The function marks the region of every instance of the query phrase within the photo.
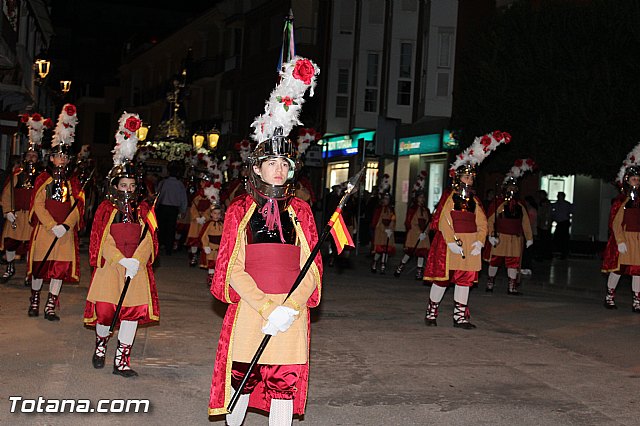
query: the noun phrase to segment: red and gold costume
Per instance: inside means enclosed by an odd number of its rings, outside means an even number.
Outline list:
[[[390,205],[386,206],[381,205],[377,207],[374,213],[371,224],[371,228],[374,229],[374,236],[373,245],[375,253],[386,254],[391,255],[395,254],[395,241],[393,233],[389,236],[384,230],[389,229],[395,232],[396,220],[395,211]]]
[[[533,240],[533,233],[525,205],[521,201],[514,199],[509,200],[501,200],[497,208],[497,227],[496,224],[496,213],[495,209],[491,209],[488,219],[488,236],[496,236],[498,243],[494,248],[491,244],[485,244],[484,259],[492,266],[498,267],[504,265],[509,268],[520,268],[521,258],[525,241],[529,241]]]
[[[192,247],[201,247],[200,238],[201,232],[204,225],[197,222],[197,218],[204,218],[205,222],[210,220],[210,212],[211,202],[204,194],[202,189],[200,189],[192,200],[189,211],[190,213],[190,220],[188,233],[186,243],[187,246]]]
[[[232,394],[232,380],[236,380],[237,368],[232,368],[232,364],[249,363],[264,336],[261,330],[270,314],[281,304],[318,239],[313,215],[308,204],[294,197],[282,216],[289,214],[296,245],[273,243],[251,243],[250,222],[257,212],[257,205],[249,194],[236,199],[230,206],[225,216],[224,227],[217,260],[217,266],[211,288],[212,294],[218,299],[229,304],[223,323],[213,373],[209,411],[210,415],[225,414]],[[317,256],[302,282],[284,305],[299,311],[299,316],[287,331],[273,337],[260,359],[259,369],[263,375],[268,368],[276,372],[272,375],[279,383],[271,381],[249,382],[247,386],[253,388],[249,398],[249,406],[269,412],[271,399],[293,398],[293,414],[304,414],[308,388],[310,323],[309,308],[315,307],[320,303],[322,270],[321,257]],[[290,377],[298,377],[292,395],[278,389],[287,388]]]
[[[223,192],[221,196],[221,200],[227,208],[235,198],[241,195],[246,194],[245,183],[246,178],[242,177],[239,177],[231,181],[230,181],[227,187]]]
[[[15,229],[9,221],[5,221],[0,242],[0,250],[4,250],[13,251],[22,256],[27,254],[32,231],[33,230],[29,220],[30,203],[34,189],[31,184],[23,185],[24,181],[23,168],[15,170],[10,181],[8,179],[4,186],[1,199],[3,211],[5,215],[11,211],[15,214]]]
[[[119,223],[114,220],[119,211],[110,201],[105,200],[99,206],[95,215],[90,238],[89,261],[93,271],[85,308],[84,319],[85,324],[95,326],[96,322],[102,324],[111,324],[113,316],[125,283],[125,267],[118,263],[122,258],[136,258],[140,263],[140,270],[131,281],[117,321],[136,321],[140,324],[159,322],[159,306],[156,285],[152,265],[158,250],[158,243],[155,228],[152,224],[148,226],[144,240],[140,241],[149,213],[149,206],[145,201],[140,204],[138,215],[138,223]]]
[[[77,179],[73,178],[65,182],[65,191],[69,191],[64,196],[64,201],[60,201],[50,198],[48,191],[53,183],[53,179],[49,172],[42,172],[36,180],[32,194],[30,206],[29,219],[33,228],[27,266],[28,275],[40,279],[59,279],[65,281],[78,282],[80,277],[78,232],[83,226],[82,219],[84,212],[84,195]],[[41,267],[40,265],[47,251],[56,237],[51,231],[53,227],[60,224],[66,225],[69,229],[56,243],[45,264]],[[71,208],[75,201],[78,200],[76,208],[69,214]]]
[[[427,227],[429,223],[431,216],[429,209],[423,206],[413,204],[407,212],[405,221],[406,237],[404,248],[405,253],[411,256],[422,257],[426,257],[430,247],[429,237],[419,242],[418,242],[420,234],[427,232]]]
[[[201,252],[200,267],[208,269],[215,269],[221,239],[223,230],[223,221],[215,221],[211,220],[203,226],[200,236],[200,240],[202,247],[209,247],[212,251],[208,254]]]
[[[456,285],[471,286],[476,282],[482,266],[480,256],[471,256],[472,244],[477,241],[484,241],[487,234],[487,220],[478,198],[474,196],[474,211],[472,212],[461,203],[454,201],[455,193],[449,190],[444,193],[434,214],[431,227],[436,231],[433,239],[426,266],[424,280],[432,281],[437,285],[447,287],[453,280]],[[462,245],[465,255],[465,260],[461,255],[452,253],[447,247],[447,243],[455,242],[454,235],[462,241]],[[454,276],[462,279],[452,280]]]

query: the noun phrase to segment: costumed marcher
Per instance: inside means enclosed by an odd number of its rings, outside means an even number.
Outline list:
[[[603,305],[608,309],[617,309],[615,294],[621,275],[630,275],[632,279],[632,311],[640,314],[640,143],[627,156],[617,176],[617,183],[621,188],[621,194],[614,199],[611,207],[609,219],[609,238],[604,253],[602,272],[608,273],[607,292]]]
[[[209,415],[226,414],[227,425],[241,426],[248,406],[269,412],[269,425],[291,425],[293,414],[304,415],[308,388],[310,327],[309,309],[320,303],[322,267],[321,256],[317,256],[298,287],[284,303],[285,298],[318,240],[314,217],[308,204],[293,196],[294,156],[292,142],[286,138],[297,119],[306,89],[315,87],[315,76],[319,71],[316,65],[306,58],[296,57],[284,64],[280,82],[271,95],[263,114],[252,124],[258,144],[250,159],[250,176],[246,187],[249,193],[235,199],[227,210],[211,291],[216,298],[229,304],[223,323],[214,367],[209,408]],[[249,363],[266,333],[272,336],[231,413],[227,413],[227,407],[247,371]]]
[[[96,340],[92,361],[93,367],[99,369],[104,367],[108,342],[110,338],[110,329],[126,280],[130,281],[116,324],[119,325],[118,343],[114,359],[113,374],[130,377],[139,375],[130,367],[130,357],[138,325],[159,322],[159,303],[152,265],[158,250],[155,216],[152,207],[144,201],[138,203],[139,195],[136,190],[140,182],[134,162],[137,140],[136,131],[142,124],[138,115],[124,112],[119,121],[119,128],[116,134],[116,146],[114,150],[114,165],[108,175],[108,197],[97,208],[90,238],[90,262],[93,272],[84,310],[84,323],[88,326],[95,326]]]
[[[431,214],[426,204],[426,196],[424,192],[425,182],[427,174],[426,169],[420,172],[413,189],[413,201],[407,212],[405,220],[406,236],[404,247],[404,256],[394,272],[394,277],[399,277],[411,257],[414,256],[417,258],[416,280],[423,280],[424,265],[430,246],[427,227],[430,220]]]
[[[313,207],[317,200],[313,186],[311,181],[307,175],[307,171],[304,166],[305,153],[311,144],[322,136],[312,128],[302,128],[298,130],[297,146],[298,158],[296,161],[296,181],[295,196],[307,202]]]
[[[525,173],[534,169],[536,163],[531,159],[518,159],[505,177],[502,186],[502,197],[491,204],[488,216],[488,239],[490,244],[486,245],[484,252],[484,260],[489,262],[487,287],[486,292],[493,292],[498,268],[503,265],[507,268],[508,282],[508,295],[520,295],[518,288],[519,275],[524,247],[529,248],[533,243],[533,234],[526,206],[519,198],[518,180]]]
[[[241,160],[230,163],[230,167],[232,175],[221,194],[221,200],[227,208],[235,198],[246,193],[246,184],[250,171],[248,164],[249,155],[251,154],[251,143],[246,139],[236,143],[235,147]]]
[[[6,270],[0,278],[0,282],[5,283],[15,274],[15,263],[16,255],[25,256],[28,252],[32,229],[29,218],[30,203],[36,179],[41,170],[38,163],[40,147],[45,127],[51,128],[53,123],[49,118],[45,119],[39,114],[35,113],[30,116],[26,114],[21,118],[29,128],[29,147],[24,155],[22,165],[9,174],[2,191],[1,199],[4,216],[6,220],[3,226],[2,237],[0,241],[0,250],[4,250],[6,254],[7,266]]]
[[[200,241],[203,249],[200,260],[200,267],[206,269],[208,273],[207,278],[207,284],[210,286],[212,282],[223,229],[223,216],[222,207],[220,201],[220,191],[221,185],[220,180],[215,180],[204,189],[205,196],[207,196],[211,203],[210,220],[204,225],[200,234]]]
[[[58,118],[53,138],[50,159],[52,163],[52,168],[39,174],[35,182],[30,204],[29,218],[33,228],[31,236],[27,267],[27,273],[32,279],[32,291],[28,312],[28,316],[39,316],[40,293],[43,285],[43,280],[50,280],[48,297],[44,310],[44,317],[52,322],[60,319],[55,310],[59,303],[59,296],[63,281],[78,282],[80,277],[78,232],[82,227],[82,219],[84,212],[84,194],[77,178],[67,178],[66,170],[71,154],[71,148],[75,135],[75,127],[78,122],[75,105],[65,104]],[[53,249],[45,260],[45,256],[53,243]]]
[[[190,220],[187,238],[185,245],[189,247],[190,251],[190,256],[189,265],[194,268],[198,263],[198,251],[201,246],[200,237],[202,229],[205,223],[211,219],[211,200],[205,195],[204,191],[211,178],[206,171],[200,174],[200,179],[198,183],[199,188],[192,200],[190,206]]]
[[[465,329],[472,329],[476,326],[470,322],[470,314],[468,306],[469,291],[478,278],[482,265],[480,254],[487,234],[487,221],[481,202],[475,194],[473,189],[476,173],[476,166],[501,144],[510,142],[510,134],[497,131],[481,137],[477,137],[469,148],[459,155],[451,166],[449,173],[454,180],[452,187],[443,193],[432,218],[430,228],[435,231],[427,261],[424,280],[432,282],[428,305],[424,323],[429,326],[437,326],[438,308],[449,285],[455,285],[454,300],[453,326]]]
[[[381,259],[380,274],[385,274],[388,257],[395,255],[395,240],[394,235],[396,223],[395,211],[391,202],[389,178],[389,174],[384,174],[379,186],[380,198],[380,203],[374,212],[370,227],[373,229],[373,241],[372,243],[374,255],[373,261],[371,265],[371,272],[377,273],[377,262]]]

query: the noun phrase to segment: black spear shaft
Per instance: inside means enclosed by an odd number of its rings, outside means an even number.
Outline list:
[[[364,166],[349,182],[350,187],[348,186],[346,191],[334,213],[329,221],[325,226],[315,245],[300,272],[283,302],[287,300],[303,280],[320,250],[323,243],[329,235],[333,225],[333,217],[336,213],[340,213],[342,209],[346,204],[351,194],[356,187],[364,172],[365,168]],[[252,359],[246,373],[243,378],[239,387],[233,395],[227,408],[228,412],[232,412],[246,384],[260,357],[264,351],[272,336],[266,333],[263,339]]]
[[[127,276],[125,280],[124,286],[119,299],[114,315],[112,322],[109,329],[109,334],[113,333],[118,320],[119,315],[131,281],[131,277]],[[139,241],[139,246],[143,242],[145,238],[149,228],[148,222],[145,222],[144,229]]]
[[[39,263],[38,268],[35,274],[32,274],[32,278],[37,276],[40,275],[42,269],[44,265],[51,253],[59,238],[56,236],[52,242],[40,264]],[[64,222],[75,209],[79,202],[79,197],[75,199],[75,200],[69,211],[65,217]],[[95,170],[95,168],[91,173],[88,180],[84,183],[82,187],[80,192],[84,191],[87,183],[91,178]]]

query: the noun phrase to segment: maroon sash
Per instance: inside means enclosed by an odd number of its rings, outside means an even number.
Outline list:
[[[498,233],[512,235],[522,235],[523,231],[522,226],[522,219],[510,218],[497,218],[497,229]]]
[[[56,200],[50,199],[45,199],[45,208],[53,218],[56,223],[59,224],[63,223],[68,216],[71,205],[70,201],[61,202]]]
[[[221,235],[209,235],[208,237],[209,243],[219,245],[221,240]]]
[[[475,220],[475,214],[467,211],[460,211],[452,210],[451,213],[453,224],[454,231],[457,233],[473,233],[477,232],[477,228]]]
[[[246,245],[245,270],[255,281],[259,289],[268,294],[285,294],[289,292],[300,271],[300,247],[287,244],[271,243],[260,243]]]
[[[116,223],[110,225],[110,233],[115,240],[116,246],[125,257],[129,258],[133,256],[139,244],[141,229],[140,224],[132,223]]]
[[[211,204],[211,203],[209,200],[205,199],[200,199],[196,205],[197,210],[201,212],[205,211],[210,208]]]
[[[14,210],[17,211],[23,210],[26,211],[30,210],[30,204],[31,196],[34,188],[27,189],[21,188],[14,188]]]
[[[625,208],[623,215],[623,225],[625,230],[629,232],[640,232],[640,208]]]
[[[425,230],[427,225],[427,220],[424,218],[418,218],[418,225],[421,231]]]

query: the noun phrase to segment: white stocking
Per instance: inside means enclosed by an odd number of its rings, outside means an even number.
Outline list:
[[[249,402],[250,394],[241,394],[232,412],[226,415],[226,422],[228,426],[241,426],[245,417]],[[235,395],[236,391],[232,388],[232,395]]]
[[[518,274],[518,270],[514,268],[508,268],[507,270],[507,274],[510,279],[516,279]]]
[[[386,253],[382,254],[382,263],[385,264],[386,264],[388,259],[388,255],[389,254]]]
[[[110,326],[108,326],[100,324],[96,324],[96,334],[100,337],[104,338],[109,336],[110,334],[109,330]]]
[[[60,293],[63,281],[59,279],[51,279],[49,287],[49,292],[57,297]]]
[[[208,269],[208,273],[209,275],[213,275],[215,270],[213,268],[209,268],[211,269]]]
[[[424,262],[424,257],[418,257],[417,262],[417,267],[421,268],[422,266],[423,268]]]
[[[445,293],[446,289],[446,287],[442,287],[435,284],[434,283],[431,287],[430,296],[430,300],[436,303],[440,303]]]
[[[494,277],[497,275],[498,267],[493,266],[489,266],[488,269],[488,274],[490,277]]]
[[[43,283],[43,279],[39,278],[32,278],[32,290],[36,291],[40,291],[42,289]]]
[[[607,283],[607,287],[610,289],[614,289],[615,290],[617,286],[620,279],[621,275],[611,272],[608,277]]]
[[[632,290],[635,294],[636,293],[640,292],[640,276],[633,276],[632,279]]]
[[[198,248],[194,246],[193,245],[190,249],[191,253],[193,254],[197,253]]]
[[[16,252],[14,251],[8,251],[7,249],[6,254],[6,258],[7,262],[11,262],[15,259],[16,255]]]
[[[410,258],[410,256],[406,254],[405,254],[402,259],[401,262],[403,264],[407,263]]]
[[[273,399],[272,398],[271,402],[269,418],[269,426],[289,426],[292,424],[293,416],[293,400]]]
[[[381,255],[380,253],[376,253],[374,256],[374,261],[376,261],[376,262],[380,259]]]
[[[132,345],[135,337],[138,321],[132,321],[122,320],[120,326],[118,336],[118,340],[122,343],[128,345]]]
[[[455,301],[461,304],[466,305],[468,304],[469,291],[470,287],[457,285],[455,286],[454,295],[454,301]]]

